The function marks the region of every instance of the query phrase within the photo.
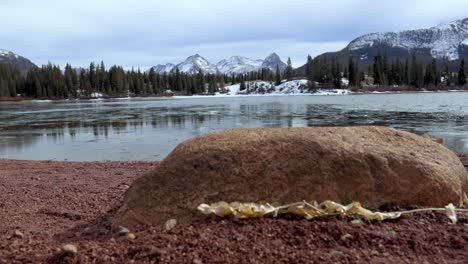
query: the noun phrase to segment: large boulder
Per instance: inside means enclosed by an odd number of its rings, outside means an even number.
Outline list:
[[[160,223],[173,217],[182,222],[201,215],[195,210],[199,204],[223,201],[255,202],[262,201],[285,203],[315,200],[319,202],[327,199],[344,203],[356,200],[371,208],[387,205],[407,206],[411,205],[430,206],[443,206],[449,203],[458,203],[463,192],[468,190],[468,177],[462,164],[457,156],[443,146],[428,139],[410,133],[382,127],[318,127],[314,128],[267,128],[230,130],[204,135],[184,142],[177,146],[169,156],[161,162],[158,168],[137,179],[126,193],[123,205],[114,220],[114,225],[124,225]]]

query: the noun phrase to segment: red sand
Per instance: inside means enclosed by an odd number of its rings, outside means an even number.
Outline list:
[[[141,227],[131,231],[137,235],[133,241],[110,232],[110,220],[116,208],[121,205],[123,194],[134,179],[143,172],[157,167],[158,162],[63,162],[0,160],[0,263],[23,263],[27,262],[72,263],[108,262],[127,263],[132,262],[186,262],[197,263],[226,262],[235,263],[320,262],[418,262],[465,263],[468,258],[468,214],[459,214],[459,223],[455,225],[448,224],[448,218],[442,213],[424,213],[407,216],[395,221],[379,222],[367,222],[360,226],[352,225],[349,219],[324,219],[311,221],[290,218],[246,220],[210,219],[190,224],[178,225],[170,231],[165,231],[163,226]],[[78,254],[65,254],[58,249],[67,242],[78,246]],[[463,160],[468,167],[468,156],[461,156]],[[16,229],[23,234],[14,235]]]

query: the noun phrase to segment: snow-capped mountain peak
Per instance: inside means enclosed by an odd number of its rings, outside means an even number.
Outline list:
[[[263,61],[261,60],[253,60],[245,57],[239,56],[233,56],[228,59],[221,60],[221,61],[216,64],[216,66],[219,72],[225,74],[231,75],[232,74],[240,74],[258,70],[261,66]]]
[[[271,70],[274,71],[276,70],[276,66],[278,65],[280,70],[283,71],[285,70],[287,66],[280,58],[276,53],[273,53],[271,54],[265,58],[262,64],[261,68],[266,68]]]
[[[0,56],[7,57],[13,57],[17,59],[19,56],[16,54],[10,51],[2,49],[0,49]]]
[[[272,53],[264,60],[256,60],[241,56],[233,56],[228,59],[224,59],[220,61],[215,65],[211,63],[200,55],[196,54],[188,57],[182,62],[176,65],[170,63],[164,64],[159,64],[153,67],[152,67],[157,74],[173,72],[177,69],[181,72],[192,74],[196,74],[200,71],[206,74],[213,74],[220,73],[229,75],[236,74],[243,74],[258,70],[265,68],[275,71],[276,69],[276,65],[279,65],[280,70],[283,71],[286,69],[286,65],[276,53]]]
[[[204,58],[198,54],[197,54],[190,56],[183,62],[176,65],[175,68],[182,72],[184,72],[190,74],[196,74],[201,71],[202,72],[206,74],[216,74],[217,70],[216,66],[212,64]]]
[[[451,60],[455,60],[459,58],[459,49],[461,45],[466,45],[468,37],[468,18],[454,21],[448,23],[444,23],[437,26],[426,29],[408,30],[397,32],[375,33],[367,34],[352,41],[347,47],[348,50],[356,50],[369,48],[375,45],[386,45],[391,47],[395,47],[407,49],[429,49],[432,57],[437,58],[447,58]]]
[[[31,61],[25,58],[10,51],[4,49],[0,49],[0,63],[10,64],[15,65],[18,69],[22,71],[26,71],[35,66]]]

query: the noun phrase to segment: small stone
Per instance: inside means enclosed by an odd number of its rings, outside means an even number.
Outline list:
[[[129,233],[125,236],[129,239],[132,240],[136,239],[136,235],[133,233]]]
[[[20,231],[19,230],[15,230],[14,235],[14,237],[19,238],[24,238],[24,234]]]
[[[125,228],[126,227],[119,226],[117,229],[116,233],[120,236],[124,236],[130,233],[129,229]]]
[[[360,226],[360,225],[364,225],[364,222],[363,221],[359,219],[355,219],[354,221],[353,219],[350,223],[353,225]]]
[[[341,240],[344,241],[348,240],[349,239],[353,238],[354,237],[350,234],[346,234],[342,236],[341,235]]]
[[[61,249],[64,253],[65,252],[73,254],[77,254],[78,249],[76,248],[78,247],[72,244],[66,244],[61,247]]]
[[[328,254],[330,258],[343,258],[347,256],[341,251],[335,250],[331,250]]]
[[[177,223],[176,219],[170,219],[166,221],[164,227],[165,225],[165,230],[168,231],[169,231],[174,228],[177,224]]]
[[[196,264],[203,264],[203,263],[199,258],[198,260],[197,258],[193,260],[193,263]]]

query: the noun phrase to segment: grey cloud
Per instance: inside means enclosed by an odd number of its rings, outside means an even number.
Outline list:
[[[256,0],[219,1],[199,0],[160,1],[140,0],[102,1],[90,0],[73,1],[45,0],[5,0],[0,2],[1,13],[0,22],[1,28],[0,47],[11,50],[30,58],[37,64],[52,62],[62,64],[68,62],[78,66],[85,66],[91,61],[103,60],[108,64],[120,64],[126,67],[145,67],[164,62],[177,62],[194,53],[199,53],[212,61],[238,54],[255,58],[262,58],[272,51],[277,51],[284,59],[290,55],[296,65],[303,63],[307,54],[317,55],[322,52],[343,48],[353,38],[366,33],[380,31],[391,31],[432,26],[442,22],[463,18],[468,12],[466,0],[441,1],[431,0],[416,0],[412,1],[334,0],[321,1],[301,0],[276,1]]]

